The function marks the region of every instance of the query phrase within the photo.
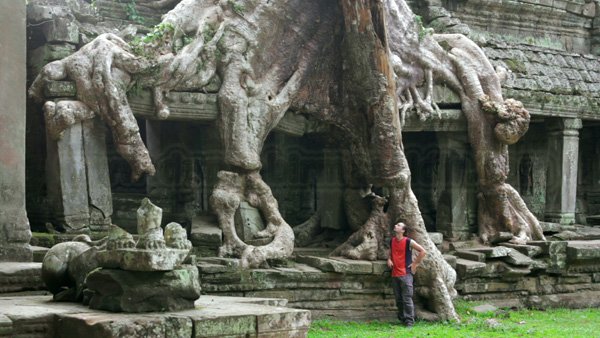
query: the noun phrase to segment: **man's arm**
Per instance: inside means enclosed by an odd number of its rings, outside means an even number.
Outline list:
[[[427,254],[426,250],[414,240],[411,240],[410,243],[412,249],[418,252],[418,254],[414,262],[410,265],[411,271],[413,274],[415,273],[417,268],[420,264]]]

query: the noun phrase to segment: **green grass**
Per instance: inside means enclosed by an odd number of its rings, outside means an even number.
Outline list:
[[[472,312],[473,303],[459,302],[456,307],[461,319],[461,323],[439,323],[417,322],[413,328],[408,329],[395,322],[374,321],[370,322],[351,322],[328,320],[314,320],[309,333],[308,337],[453,337],[565,337],[569,338],[584,337],[600,337],[600,309],[571,310],[567,309],[553,309],[545,311],[523,310],[514,311],[508,310],[502,310],[480,314]],[[493,328],[487,321],[493,320],[499,324]]]

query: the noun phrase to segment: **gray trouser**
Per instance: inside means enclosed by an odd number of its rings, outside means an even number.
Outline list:
[[[413,275],[410,273],[406,275],[399,277],[392,277],[392,284],[395,296],[396,305],[398,309],[398,319],[406,324],[414,324],[414,315],[413,292]]]

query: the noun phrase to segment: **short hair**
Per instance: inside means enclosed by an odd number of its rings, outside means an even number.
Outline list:
[[[400,221],[396,223],[392,226],[392,230],[393,232],[393,227],[395,227],[397,225],[401,225],[403,230],[404,230],[405,234],[408,230],[408,227],[406,223]]]

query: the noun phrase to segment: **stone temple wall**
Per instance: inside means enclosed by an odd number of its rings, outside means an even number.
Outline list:
[[[491,302],[504,307],[530,307],[544,309],[554,307],[583,308],[600,306],[600,240],[571,240],[569,241],[532,242],[524,246],[507,245],[490,248],[470,247],[463,244],[451,246],[444,258],[456,269],[458,276],[456,287],[460,299]],[[297,250],[294,261],[267,269],[245,270],[238,269],[236,260],[216,258],[199,258],[198,265],[203,292],[209,294],[254,297],[275,297],[288,299],[288,306],[311,310],[314,318],[372,319],[393,318],[395,314],[393,293],[389,274],[384,261],[370,262],[316,256],[317,252]],[[594,236],[599,239],[600,231],[596,231]]]

